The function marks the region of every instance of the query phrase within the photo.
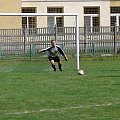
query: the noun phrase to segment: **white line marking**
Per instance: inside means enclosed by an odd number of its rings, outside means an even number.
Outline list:
[[[111,106],[112,104],[113,103],[110,103],[106,104],[98,104],[94,105],[82,106],[73,106],[64,108],[60,108],[56,109],[58,108],[54,109],[43,109],[36,111],[28,111],[18,112],[4,113],[6,115],[15,115],[28,114],[34,113],[47,112],[55,111],[68,110],[75,109],[84,108],[82,109],[89,108],[98,107]]]

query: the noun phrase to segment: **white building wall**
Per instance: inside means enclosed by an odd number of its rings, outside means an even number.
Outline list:
[[[95,1],[91,2],[38,2],[32,1],[34,2],[28,2],[24,0],[22,0],[22,7],[37,7],[37,12],[40,13],[47,13],[47,7],[63,7],[64,9],[64,13],[78,13],[79,15],[79,21],[80,27],[83,27],[84,25],[84,7],[89,7],[89,6],[93,7],[97,6],[100,7],[100,26],[110,26],[110,1],[101,1],[93,2]],[[74,26],[75,22],[75,19],[72,17],[65,17],[64,25],[67,26]],[[46,18],[48,17],[39,17],[37,23],[38,21],[38,26],[36,27],[43,27],[47,26],[47,20]]]
[[[108,2],[105,4],[103,3],[105,2],[103,2],[100,9],[100,26],[110,26],[110,2]]]

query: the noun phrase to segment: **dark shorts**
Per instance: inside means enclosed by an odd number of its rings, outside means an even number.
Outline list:
[[[54,56],[56,57],[48,57],[49,59],[49,61],[54,60],[54,62],[60,62],[60,60],[59,56]]]

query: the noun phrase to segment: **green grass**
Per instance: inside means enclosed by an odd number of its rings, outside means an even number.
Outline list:
[[[0,63],[0,120],[120,120],[120,60],[114,59],[94,59],[82,58],[81,63],[81,68],[85,71],[85,75],[81,76],[77,74],[75,61],[71,59],[71,60],[67,62],[63,61],[64,72],[60,72],[58,69],[56,72],[51,71],[51,67],[48,60],[28,60],[24,61],[16,60],[1,60]],[[25,113],[26,110],[29,113]]]

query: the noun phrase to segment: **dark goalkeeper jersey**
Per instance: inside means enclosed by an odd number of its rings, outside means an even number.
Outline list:
[[[39,52],[43,52],[48,51],[48,57],[53,57],[58,56],[58,52],[59,53],[65,57],[66,58],[64,51],[57,45],[54,47],[52,47],[52,46],[45,49],[43,49]]]

